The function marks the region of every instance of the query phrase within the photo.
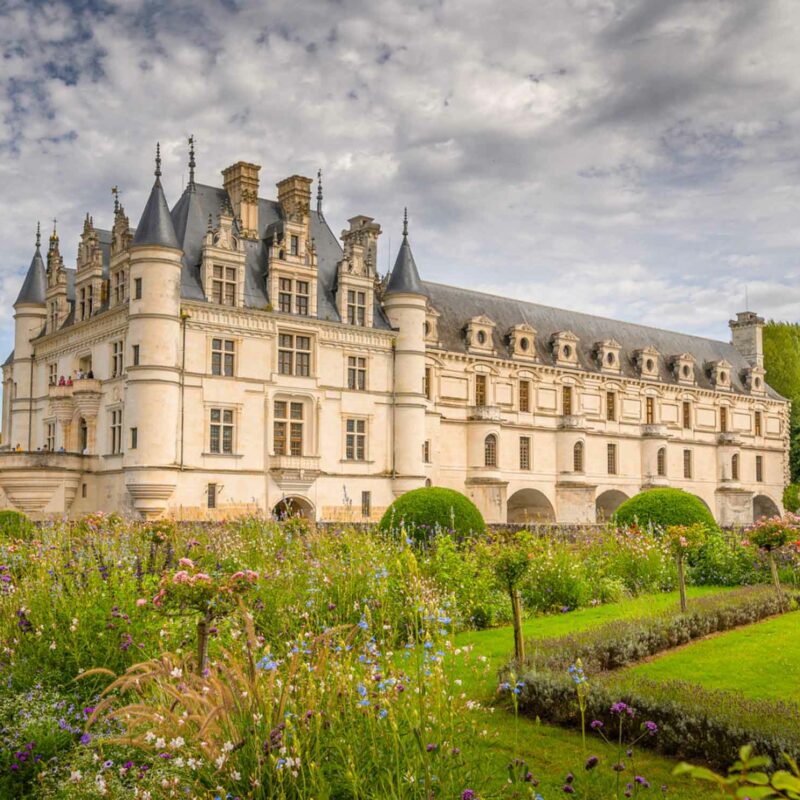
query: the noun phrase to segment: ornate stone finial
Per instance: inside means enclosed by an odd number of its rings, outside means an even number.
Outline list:
[[[208,216],[207,229],[207,233],[212,233],[212,215],[210,212]]]
[[[41,243],[41,232],[40,223],[41,222],[37,221],[36,238],[36,247],[37,251],[40,247]]]
[[[111,188],[111,192],[114,198],[114,211],[115,217],[119,213],[120,209],[119,196],[120,192],[117,185],[116,185]]]
[[[317,210],[318,214],[322,215],[322,202],[323,198],[322,181],[322,171],[320,167],[317,174],[318,183],[317,194]]]
[[[404,208],[403,232],[403,237],[407,239],[408,233],[408,218],[407,207]]]
[[[193,133],[188,139],[189,147],[189,160],[188,164],[189,168],[189,174],[188,191],[195,192],[195,168],[196,166],[194,144],[195,142]]]
[[[58,244],[57,225],[57,220],[55,217],[53,220],[53,231],[50,237],[51,247],[54,243]]]
[[[156,155],[155,162],[156,166],[155,173],[155,178],[160,179],[162,173],[161,170],[160,142],[157,142]]]

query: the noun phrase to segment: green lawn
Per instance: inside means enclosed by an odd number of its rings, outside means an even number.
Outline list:
[[[696,642],[642,664],[633,667],[626,671],[655,681],[688,680],[708,688],[735,692],[750,698],[800,702],[800,611],[788,614]]]
[[[586,756],[579,733],[527,719],[498,707],[485,718],[486,737],[481,739],[479,747],[485,754],[487,768],[501,779],[509,762],[516,758],[524,759],[533,773],[541,782],[539,790],[546,799],[561,795],[566,773],[572,770],[577,777],[578,797],[588,779],[583,766]],[[678,603],[677,593],[646,596],[625,602],[527,620],[524,627],[526,638],[550,638],[601,625],[614,619],[640,617],[658,613]],[[473,654],[487,659],[472,669],[458,668],[463,689],[475,699],[488,704],[496,698],[497,672],[507,662],[513,651],[513,633],[510,627],[467,632],[455,636],[458,647],[474,646]],[[629,770],[622,774],[630,781],[635,774],[645,775],[653,787],[649,792],[639,792],[639,796],[661,796],[660,785],[669,785],[668,797],[684,800],[705,800],[714,796],[708,786],[670,775],[676,762],[655,754],[640,750],[633,765],[627,757]],[[591,776],[590,796],[597,799],[614,797],[616,774],[610,768],[616,761],[616,749],[603,744],[596,735],[590,734],[587,743],[588,754],[600,756],[601,765]],[[723,592],[724,588],[689,588],[689,597],[696,597]]]

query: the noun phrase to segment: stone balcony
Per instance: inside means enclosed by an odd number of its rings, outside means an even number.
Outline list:
[[[0,487],[11,505],[34,518],[40,518],[48,514],[63,514],[68,512],[76,495],[82,475],[90,462],[90,458],[76,453],[41,451],[32,452],[0,451]]]
[[[569,414],[567,415],[562,415],[559,421],[559,428],[563,430],[584,430],[586,427],[586,420],[583,415]]]
[[[724,446],[739,446],[741,442],[739,435],[732,432],[720,432],[717,438],[718,444]]]
[[[269,466],[272,476],[278,485],[285,489],[307,489],[316,479],[320,473],[320,457],[313,456],[272,455],[269,459]]]
[[[663,424],[647,423],[641,425],[640,431],[642,438],[660,438],[664,439],[667,438],[667,427]]]
[[[501,412],[499,407],[495,406],[482,405],[470,406],[468,409],[468,420],[489,421],[497,422],[501,421]]]

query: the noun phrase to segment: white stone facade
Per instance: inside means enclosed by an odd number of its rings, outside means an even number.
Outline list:
[[[697,339],[420,282],[406,236],[388,284],[375,276],[380,228],[370,217],[353,217],[338,246],[320,210],[310,209],[310,180],[295,175],[278,183],[278,202],[258,198],[259,166],[240,162],[224,171],[225,189],[191,184],[170,213],[158,180],[136,232],[117,206],[112,231],[101,231],[87,218],[74,274],[64,267],[56,234],[51,237],[46,266],[38,251],[15,308],[16,348],[3,367],[3,447],[0,453],[0,502],[37,516],[76,515],[98,510],[194,519],[257,512],[299,511],[321,520],[376,520],[397,494],[430,482],[467,493],[491,522],[591,522],[609,515],[620,501],[650,486],[676,486],[698,495],[722,523],[734,524],[779,511],[788,468],[788,404],[764,383],[760,317],[746,312],[732,322],[733,344]]]

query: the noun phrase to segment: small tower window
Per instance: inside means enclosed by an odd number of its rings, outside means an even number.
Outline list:
[[[529,436],[520,437],[520,469],[526,471],[531,469],[531,440]]]
[[[657,450],[657,475],[662,477],[666,476],[666,448],[662,447]]]
[[[573,471],[577,473],[582,473],[584,470],[584,447],[583,442],[579,441],[575,443],[573,450]]]
[[[290,251],[291,255],[297,256],[299,253],[299,237],[296,235],[290,235]]]
[[[757,454],[755,461],[756,482],[763,482],[764,479],[763,474],[763,456]]]
[[[683,452],[683,473],[685,479],[692,479],[692,451],[686,448]]]
[[[486,436],[484,444],[485,449],[484,454],[486,467],[497,467],[497,438],[495,434],[490,434]]]
[[[617,475],[617,445],[610,442],[607,446],[607,469],[609,475]]]
[[[739,454],[734,454],[731,459],[731,478],[734,482],[739,480]]]
[[[138,277],[134,279],[134,299],[142,299],[142,277]]]

